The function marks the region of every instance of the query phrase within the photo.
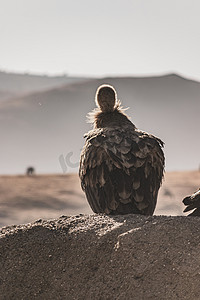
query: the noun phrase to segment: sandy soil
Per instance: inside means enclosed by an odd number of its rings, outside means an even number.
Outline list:
[[[198,300],[200,293],[200,268],[199,264],[200,258],[200,253],[199,249],[200,241],[199,229],[200,225],[200,217],[171,217],[161,216],[147,217],[135,215],[118,216],[112,217],[100,215],[80,215],[75,217],[63,217],[53,221],[39,221],[33,224],[5,228],[0,231],[0,279],[1,299],[39,299],[43,300],[60,299],[102,299],[110,299],[123,300],[129,299],[144,300],[183,299]]]
[[[11,224],[21,224],[31,222],[41,218],[44,219],[58,218],[62,215],[75,215],[81,213],[92,213],[84,194],[81,189],[79,179],[77,174],[71,174],[69,175],[39,175],[30,177],[24,176],[0,176],[0,226],[3,226]],[[194,171],[192,172],[170,172],[165,174],[165,179],[160,190],[158,202],[155,214],[160,215],[182,215],[183,207],[182,201],[183,197],[192,193],[200,186],[200,172]]]
[[[59,217],[61,215],[74,215],[78,213],[91,213],[91,212],[80,186],[78,175],[74,174],[68,175],[49,175],[25,176],[0,176],[0,225],[2,226],[10,224],[20,224],[30,222],[38,219],[39,218],[43,218],[47,219]]]

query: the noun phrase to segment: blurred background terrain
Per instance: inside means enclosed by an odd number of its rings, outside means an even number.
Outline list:
[[[96,89],[100,84],[107,83],[113,85],[118,92],[118,96],[124,107],[130,107],[127,113],[138,128],[158,136],[165,142],[166,170],[198,170],[200,162],[198,134],[199,130],[200,92],[200,82],[186,79],[175,74],[171,74],[163,76],[139,78],[131,77],[115,77],[96,79],[61,77],[36,76],[26,75],[8,74],[0,72],[0,77],[4,83],[0,87],[1,94],[0,101],[0,135],[1,139],[0,174],[23,174],[26,166],[30,164],[34,165],[38,173],[76,172],[81,149],[84,143],[83,134],[91,129],[91,125],[86,122],[86,114],[95,107],[94,98]],[[5,94],[10,95],[14,92],[15,96],[5,99]],[[71,154],[67,162],[65,156]]]
[[[77,174],[81,149],[84,143],[83,134],[91,129],[91,124],[86,123],[86,114],[95,107],[94,98],[97,87],[105,82],[114,86],[124,107],[129,107],[127,113],[136,127],[160,137],[165,143],[166,175],[160,192],[156,214],[164,214],[181,215],[183,208],[181,201],[183,197],[194,192],[199,186],[200,154],[199,124],[200,100],[200,63],[199,56],[200,46],[199,33],[200,21],[199,16],[200,4],[199,0],[171,0],[165,1],[153,0],[148,2],[144,0],[77,1],[61,0],[30,0],[6,1],[0,0],[0,28],[1,38],[0,63],[0,225],[29,222],[39,218],[53,218],[63,214],[91,213],[91,211],[81,190]],[[34,176],[25,176],[28,167],[35,167]]]
[[[93,213],[85,197],[85,195],[81,189],[79,179],[77,174],[58,175],[52,175],[39,175],[27,176],[23,175],[13,176],[0,176],[0,227],[7,225],[28,223],[40,219],[40,218],[45,219],[57,218],[63,215],[89,214]],[[198,189],[200,180],[200,172],[196,171],[183,171],[181,172],[167,172],[159,193],[157,205],[155,212],[156,215],[183,215],[184,204],[182,204],[182,200],[186,195],[190,195],[194,191]]]

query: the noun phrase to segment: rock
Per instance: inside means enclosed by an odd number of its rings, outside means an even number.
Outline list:
[[[200,253],[199,249],[200,243],[200,217],[170,217],[160,216],[148,217],[136,215],[117,216],[93,215],[80,215],[68,217],[64,216],[58,219],[47,221],[41,220],[31,224],[16,226],[5,227],[1,229],[0,250],[0,283],[1,299],[142,299],[199,299],[200,291]]]

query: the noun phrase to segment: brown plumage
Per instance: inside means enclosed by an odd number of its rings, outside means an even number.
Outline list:
[[[99,106],[89,116],[95,127],[85,135],[86,141],[81,154],[79,174],[82,188],[93,211],[97,213],[116,214],[126,214],[131,213],[148,215],[152,215],[155,209],[158,191],[162,181],[164,169],[164,155],[162,150],[163,142],[159,139],[152,135],[137,129],[124,112],[120,105],[115,89],[111,86],[107,85],[101,85],[96,92],[96,104]]]
[[[200,189],[198,190],[190,196],[185,197],[183,200],[183,202],[186,206],[185,210],[183,211],[185,212],[189,212],[187,211],[195,210],[190,214],[188,215],[191,216],[200,216]]]

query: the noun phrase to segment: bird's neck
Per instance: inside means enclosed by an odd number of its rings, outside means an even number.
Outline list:
[[[94,126],[94,128],[116,127],[127,126],[133,127],[133,129],[135,129],[135,125],[131,122],[126,114],[121,110],[117,107],[111,112],[103,112],[97,109],[92,112],[89,117],[90,118],[90,122],[92,122]]]

